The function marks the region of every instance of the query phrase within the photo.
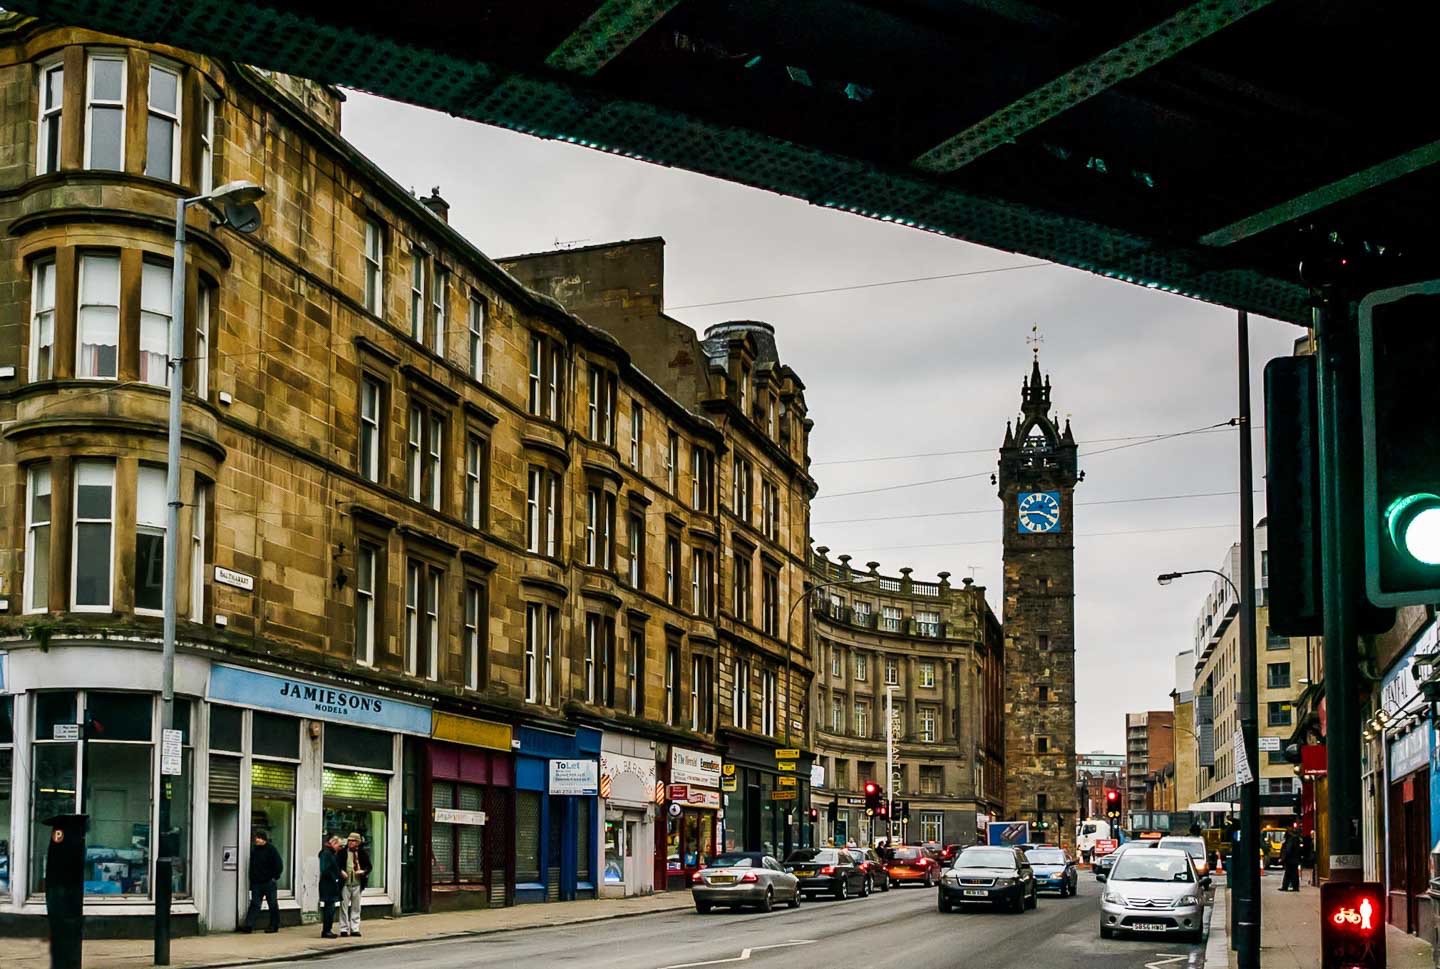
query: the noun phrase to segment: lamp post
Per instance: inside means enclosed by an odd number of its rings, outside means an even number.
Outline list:
[[[163,595],[164,599],[161,707],[162,757],[167,733],[174,728],[174,677],[177,617],[177,584],[179,555],[180,477],[184,348],[185,294],[186,213],[190,206],[198,204],[209,210],[216,219],[215,225],[229,227],[244,234],[254,233],[260,223],[256,202],[264,195],[264,188],[249,181],[232,181],[200,196],[177,199],[172,270],[172,306],[168,348],[169,404],[167,443],[167,525],[163,569]],[[170,799],[163,762],[159,812],[159,838],[151,840],[157,849],[153,964],[163,966],[170,963],[170,904],[174,847],[170,830]]]
[[[1240,838],[1238,849],[1231,855],[1235,860],[1236,903],[1232,910],[1233,942],[1241,969],[1259,969],[1260,922],[1259,815],[1258,786],[1253,776],[1251,781],[1240,785]],[[1247,597],[1230,578],[1218,570],[1201,569],[1163,573],[1156,577],[1162,587],[1183,576],[1198,574],[1216,575],[1223,580],[1235,596],[1239,607],[1240,690],[1237,696],[1237,720],[1243,741],[1245,758],[1254,775],[1258,770],[1257,683],[1253,593]],[[1245,556],[1254,557],[1250,542],[1242,542],[1242,580],[1253,590],[1253,560],[1246,569]]]

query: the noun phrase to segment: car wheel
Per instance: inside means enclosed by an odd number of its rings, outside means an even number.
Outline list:
[[[891,886],[888,876],[881,879],[880,886],[880,891],[888,893]]]
[[[933,888],[934,886],[932,875],[927,871],[925,878],[924,885],[925,889]]]
[[[1022,914],[1026,911],[1028,907],[1023,891],[1016,894],[1013,900],[1010,904],[1010,912],[1017,914]]]
[[[765,896],[760,906],[761,911],[767,913],[772,912],[774,908],[774,899],[773,888],[767,887]]]
[[[873,892],[873,883],[870,877],[867,876],[864,881],[862,886],[861,893],[861,897],[869,897]]]
[[[696,901],[695,905],[697,913],[702,915],[707,914],[711,911],[712,903],[708,902]]]
[[[948,913],[952,911],[952,904],[942,891],[938,895],[938,911],[942,913]]]
[[[836,891],[835,896],[837,900],[843,901],[848,898],[848,879],[842,878]]]
[[[789,901],[788,906],[791,909],[795,909],[800,906],[802,899],[802,894],[798,889],[793,893],[793,898]]]
[[[1027,906],[1028,908],[1033,909],[1037,908],[1038,904],[1038,889],[1032,887]]]

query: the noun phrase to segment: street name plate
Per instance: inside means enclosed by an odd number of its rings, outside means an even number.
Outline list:
[[[254,577],[250,575],[225,568],[217,565],[214,570],[214,581],[247,591],[254,591]]]

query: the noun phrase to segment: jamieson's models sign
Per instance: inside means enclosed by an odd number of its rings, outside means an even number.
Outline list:
[[[431,711],[428,707],[357,691],[344,687],[217,664],[211,668],[208,697],[211,702],[220,702],[379,729],[428,736],[432,725]]]

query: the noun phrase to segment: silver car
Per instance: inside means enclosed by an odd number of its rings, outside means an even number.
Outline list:
[[[692,895],[697,912],[704,915],[716,906],[755,906],[766,912],[771,911],[776,903],[785,902],[791,908],[799,907],[801,900],[798,878],[786,871],[774,858],[759,852],[727,852],[715,858],[705,867],[692,875]]]
[[[1112,938],[1121,933],[1178,936],[1188,941],[1198,942],[1203,939],[1203,884],[1188,854],[1181,850],[1157,848],[1150,850],[1125,852],[1116,862],[1105,884],[1101,902],[1100,933],[1102,938]]]

